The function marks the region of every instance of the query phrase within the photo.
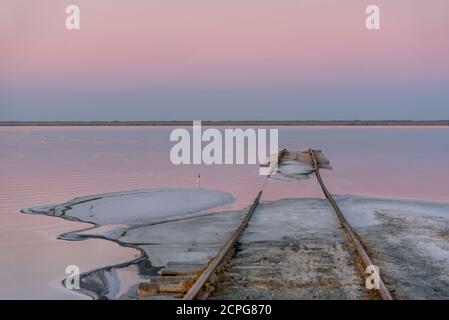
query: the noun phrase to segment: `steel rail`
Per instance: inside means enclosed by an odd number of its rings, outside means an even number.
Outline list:
[[[242,221],[238,227],[231,235],[215,257],[211,261],[206,268],[197,279],[193,285],[186,293],[183,298],[185,300],[189,300],[202,299],[201,293],[204,287],[210,278],[221,264],[226,256],[230,254],[233,251],[235,243],[238,239],[244,230],[247,226],[250,219],[257,206],[263,192],[261,189],[258,194],[250,208]]]
[[[354,246],[365,268],[371,265],[374,265],[359,239],[348,223],[342,212],[333,197],[328,190],[325,185],[321,177],[319,170],[319,166],[316,159],[314,150],[309,149],[309,153],[312,160],[313,165],[316,177],[327,199],[330,203],[334,209],[339,220],[346,233]],[[379,293],[380,297],[384,300],[393,300],[392,295],[386,287],[379,273]]]
[[[217,270],[223,262],[226,256],[230,256],[234,249],[234,245],[247,226],[259,202],[262,195],[266,180],[263,185],[244,218],[240,224],[227,240],[223,247],[219,251],[217,255],[213,258],[201,274],[183,297],[184,300],[188,300],[203,299],[207,296],[207,292],[202,295],[203,289],[211,277]],[[285,149],[277,151],[277,162],[275,165],[276,167],[286,150]],[[267,179],[271,174],[265,178]]]

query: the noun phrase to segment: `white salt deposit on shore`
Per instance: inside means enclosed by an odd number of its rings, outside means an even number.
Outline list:
[[[24,210],[25,213],[38,213],[76,219],[101,225],[120,224],[138,224],[162,218],[166,218],[174,216],[199,212],[232,202],[234,199],[232,195],[226,192],[207,189],[177,189],[165,188],[163,189],[146,189],[109,193],[76,198],[65,203],[52,206],[44,206],[36,207]]]
[[[208,189],[185,189],[165,188],[163,189],[147,189],[127,191],[79,197],[62,204],[40,206],[22,210],[25,213],[55,216],[67,219],[92,223],[96,226],[77,231],[65,233],[59,237],[66,240],[81,240],[89,238],[101,238],[113,241],[126,246],[130,245],[140,250],[143,256],[124,264],[91,271],[82,275],[80,291],[92,297],[113,299],[135,297],[137,283],[144,281],[151,275],[156,275],[157,269],[170,261],[187,260],[206,262],[215,255],[223,240],[238,224],[241,215],[239,211],[224,215],[208,212],[208,210],[233,202],[233,196],[226,192]],[[208,234],[204,229],[211,230]],[[132,276],[132,271],[137,273]]]
[[[337,196],[337,201],[345,216],[372,254],[374,263],[378,265],[388,287],[393,290],[397,298],[404,299],[449,299],[449,204],[407,200],[383,199],[349,196]]]
[[[77,198],[60,205],[34,207],[23,212],[49,215],[95,223],[95,228],[64,234],[62,238],[73,240],[95,237],[100,237],[140,249],[143,256],[135,261],[89,272],[82,279],[82,291],[94,297],[130,299],[136,298],[137,284],[146,281],[168,262],[207,263],[217,252],[220,247],[242,219],[244,211],[210,213],[205,210],[231,202],[234,198],[226,192],[204,189],[146,189]],[[337,201],[348,221],[366,246],[375,264],[379,266],[387,286],[397,298],[408,299],[449,298],[449,204],[349,196],[336,196]],[[290,270],[291,281],[315,283],[319,279],[328,279],[342,285],[347,291],[288,290],[280,293],[279,297],[298,298],[364,298],[364,293],[357,287],[360,280],[352,265],[345,239],[329,204],[324,199],[289,199],[262,204],[255,212],[248,229],[244,233],[240,241],[251,243],[247,248],[247,254],[259,256],[267,255],[269,263],[285,262],[284,269],[273,264],[273,271]],[[301,267],[309,253],[316,245],[320,248],[313,257],[332,267],[310,269],[307,264]],[[287,266],[295,266],[294,271]]]
[[[388,199],[346,195],[334,196],[345,216],[352,227],[357,228],[369,227],[383,222],[376,216],[381,212],[398,215],[405,215],[410,218],[424,217],[428,218],[435,217],[439,217],[449,219],[449,204],[445,203],[412,200],[392,199]]]

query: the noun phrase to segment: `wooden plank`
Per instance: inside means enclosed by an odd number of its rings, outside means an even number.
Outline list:
[[[169,281],[163,281],[163,276],[155,282],[145,282],[139,284],[138,291],[139,297],[146,297],[163,294],[183,294],[191,287],[194,282],[195,278],[185,279],[178,279],[178,281],[172,281],[173,279]]]
[[[163,276],[177,276],[190,275],[194,275],[200,273],[205,267],[203,264],[202,266],[188,267],[179,267],[165,268],[161,269],[159,273]]]

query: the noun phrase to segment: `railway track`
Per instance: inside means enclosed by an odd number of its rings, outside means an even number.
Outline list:
[[[235,252],[236,243],[246,228],[258,205],[263,192],[263,187],[257,195],[251,206],[240,224],[230,236],[214,258],[209,263],[196,279],[184,295],[183,299],[187,300],[206,299],[216,288],[218,284],[220,276],[226,269]],[[313,166],[313,170],[326,198],[331,205],[346,236],[346,238],[355,252],[359,261],[365,270],[369,266],[374,265],[372,261],[355,232],[351,228],[334,199],[327,189],[320,175],[320,166],[317,160],[317,155],[315,150],[309,149],[310,162]],[[380,299],[387,300],[393,300],[392,296],[379,275],[379,289],[376,291]],[[278,161],[280,161],[287,150],[283,150],[278,153]]]
[[[214,276],[218,276],[221,270],[220,269],[226,261],[226,259],[231,259],[235,249],[235,244],[247,226],[249,221],[257,206],[262,195],[263,191],[261,189],[242,222],[238,227],[231,235],[215,257],[197,279],[193,285],[184,296],[183,299],[188,300],[201,299],[205,299],[214,288],[214,286],[209,283]],[[219,279],[212,279],[212,281],[216,281]]]
[[[223,246],[197,279],[184,296],[183,299],[187,300],[204,299],[208,296],[210,291],[213,290],[213,285],[210,284],[212,278],[213,278],[219,274],[224,263],[227,259],[231,259],[235,249],[235,244],[247,226],[250,219],[258,205],[263,192],[263,185],[241,223],[231,235]],[[279,150],[276,161],[279,162],[285,150]],[[219,280],[217,279],[212,279],[212,282]]]
[[[348,223],[333,197],[328,190],[325,185],[321,177],[314,150],[309,149],[309,153],[312,160],[314,170],[318,181],[327,199],[332,206],[338,218],[338,219],[348,238],[351,242],[355,249],[365,269],[369,266],[374,266],[374,264],[364,248],[358,237],[352,229]],[[391,300],[393,299],[390,292],[386,287],[380,275],[378,275],[379,279],[379,287],[378,292],[380,296],[383,300]]]

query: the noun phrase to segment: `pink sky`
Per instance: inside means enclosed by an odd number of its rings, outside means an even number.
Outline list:
[[[410,0],[118,0],[2,0],[0,14],[0,119],[42,120],[193,119],[303,119],[449,119],[449,0],[414,1]],[[379,5],[381,12],[381,30],[371,32],[365,28],[365,7],[370,4]],[[79,5],[81,12],[81,30],[70,31],[65,28],[65,7],[70,4]],[[256,106],[259,114],[252,114]]]
[[[393,81],[417,80],[438,81],[439,77],[449,78],[449,2],[442,0],[422,1],[298,0],[228,0],[224,1],[194,0],[124,1],[88,0],[57,1],[49,0],[31,1],[11,0],[2,2],[0,33],[2,40],[1,77],[11,80],[62,80],[67,81],[85,79],[106,81],[112,78],[141,79],[163,83],[174,83],[214,81],[250,81],[267,79],[273,81],[295,80],[325,84],[342,78],[355,81],[360,77],[368,77],[372,80]],[[365,6],[374,3],[381,7],[381,30],[373,32],[364,28]],[[81,31],[69,31],[65,29],[65,8],[66,4],[78,4],[81,10]]]

